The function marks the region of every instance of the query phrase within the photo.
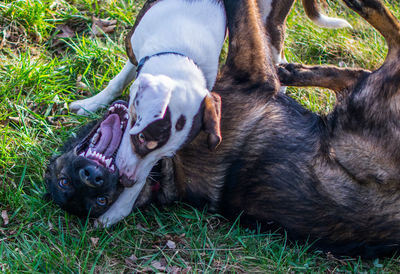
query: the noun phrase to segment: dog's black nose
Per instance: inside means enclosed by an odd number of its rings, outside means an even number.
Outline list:
[[[89,166],[84,167],[79,170],[79,175],[82,182],[91,187],[97,187],[101,186],[104,182],[103,173],[97,166],[91,165],[87,165]]]

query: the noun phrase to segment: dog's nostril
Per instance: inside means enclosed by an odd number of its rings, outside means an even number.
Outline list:
[[[104,177],[102,172],[101,170],[96,167],[98,166],[89,165],[79,170],[79,175],[82,182],[87,185],[91,187],[97,187],[103,185],[104,181]]]
[[[103,179],[100,177],[96,177],[95,180],[95,184],[97,185],[101,185],[103,183]]]

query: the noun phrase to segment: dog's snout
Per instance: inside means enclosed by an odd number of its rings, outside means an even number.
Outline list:
[[[80,179],[87,185],[91,187],[97,187],[101,186],[104,182],[104,176],[102,171],[96,166],[92,165],[88,165],[80,169],[79,172]]]

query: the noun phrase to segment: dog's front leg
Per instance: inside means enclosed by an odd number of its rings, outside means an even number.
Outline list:
[[[70,110],[78,114],[82,115],[86,115],[97,110],[106,106],[114,100],[114,99],[122,94],[122,92],[130,82],[134,79],[136,72],[136,67],[128,60],[123,68],[117,76],[110,81],[106,88],[96,95],[87,99],[81,100],[76,101],[70,104]]]
[[[118,222],[128,216],[132,209],[134,204],[144,185],[147,180],[138,181],[134,186],[127,188],[126,187],[118,198],[107,211],[96,220],[95,225],[98,227],[108,227]]]

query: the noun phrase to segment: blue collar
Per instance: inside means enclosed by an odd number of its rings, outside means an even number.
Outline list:
[[[173,51],[169,52],[162,52],[148,56],[143,57],[138,63],[136,70],[138,76],[142,68],[145,63],[146,62],[151,58],[157,56],[165,55],[168,54],[172,54],[177,55],[188,58],[190,60],[191,60],[190,58],[183,54],[176,52],[171,52]],[[194,64],[197,64],[194,62],[193,60]]]

